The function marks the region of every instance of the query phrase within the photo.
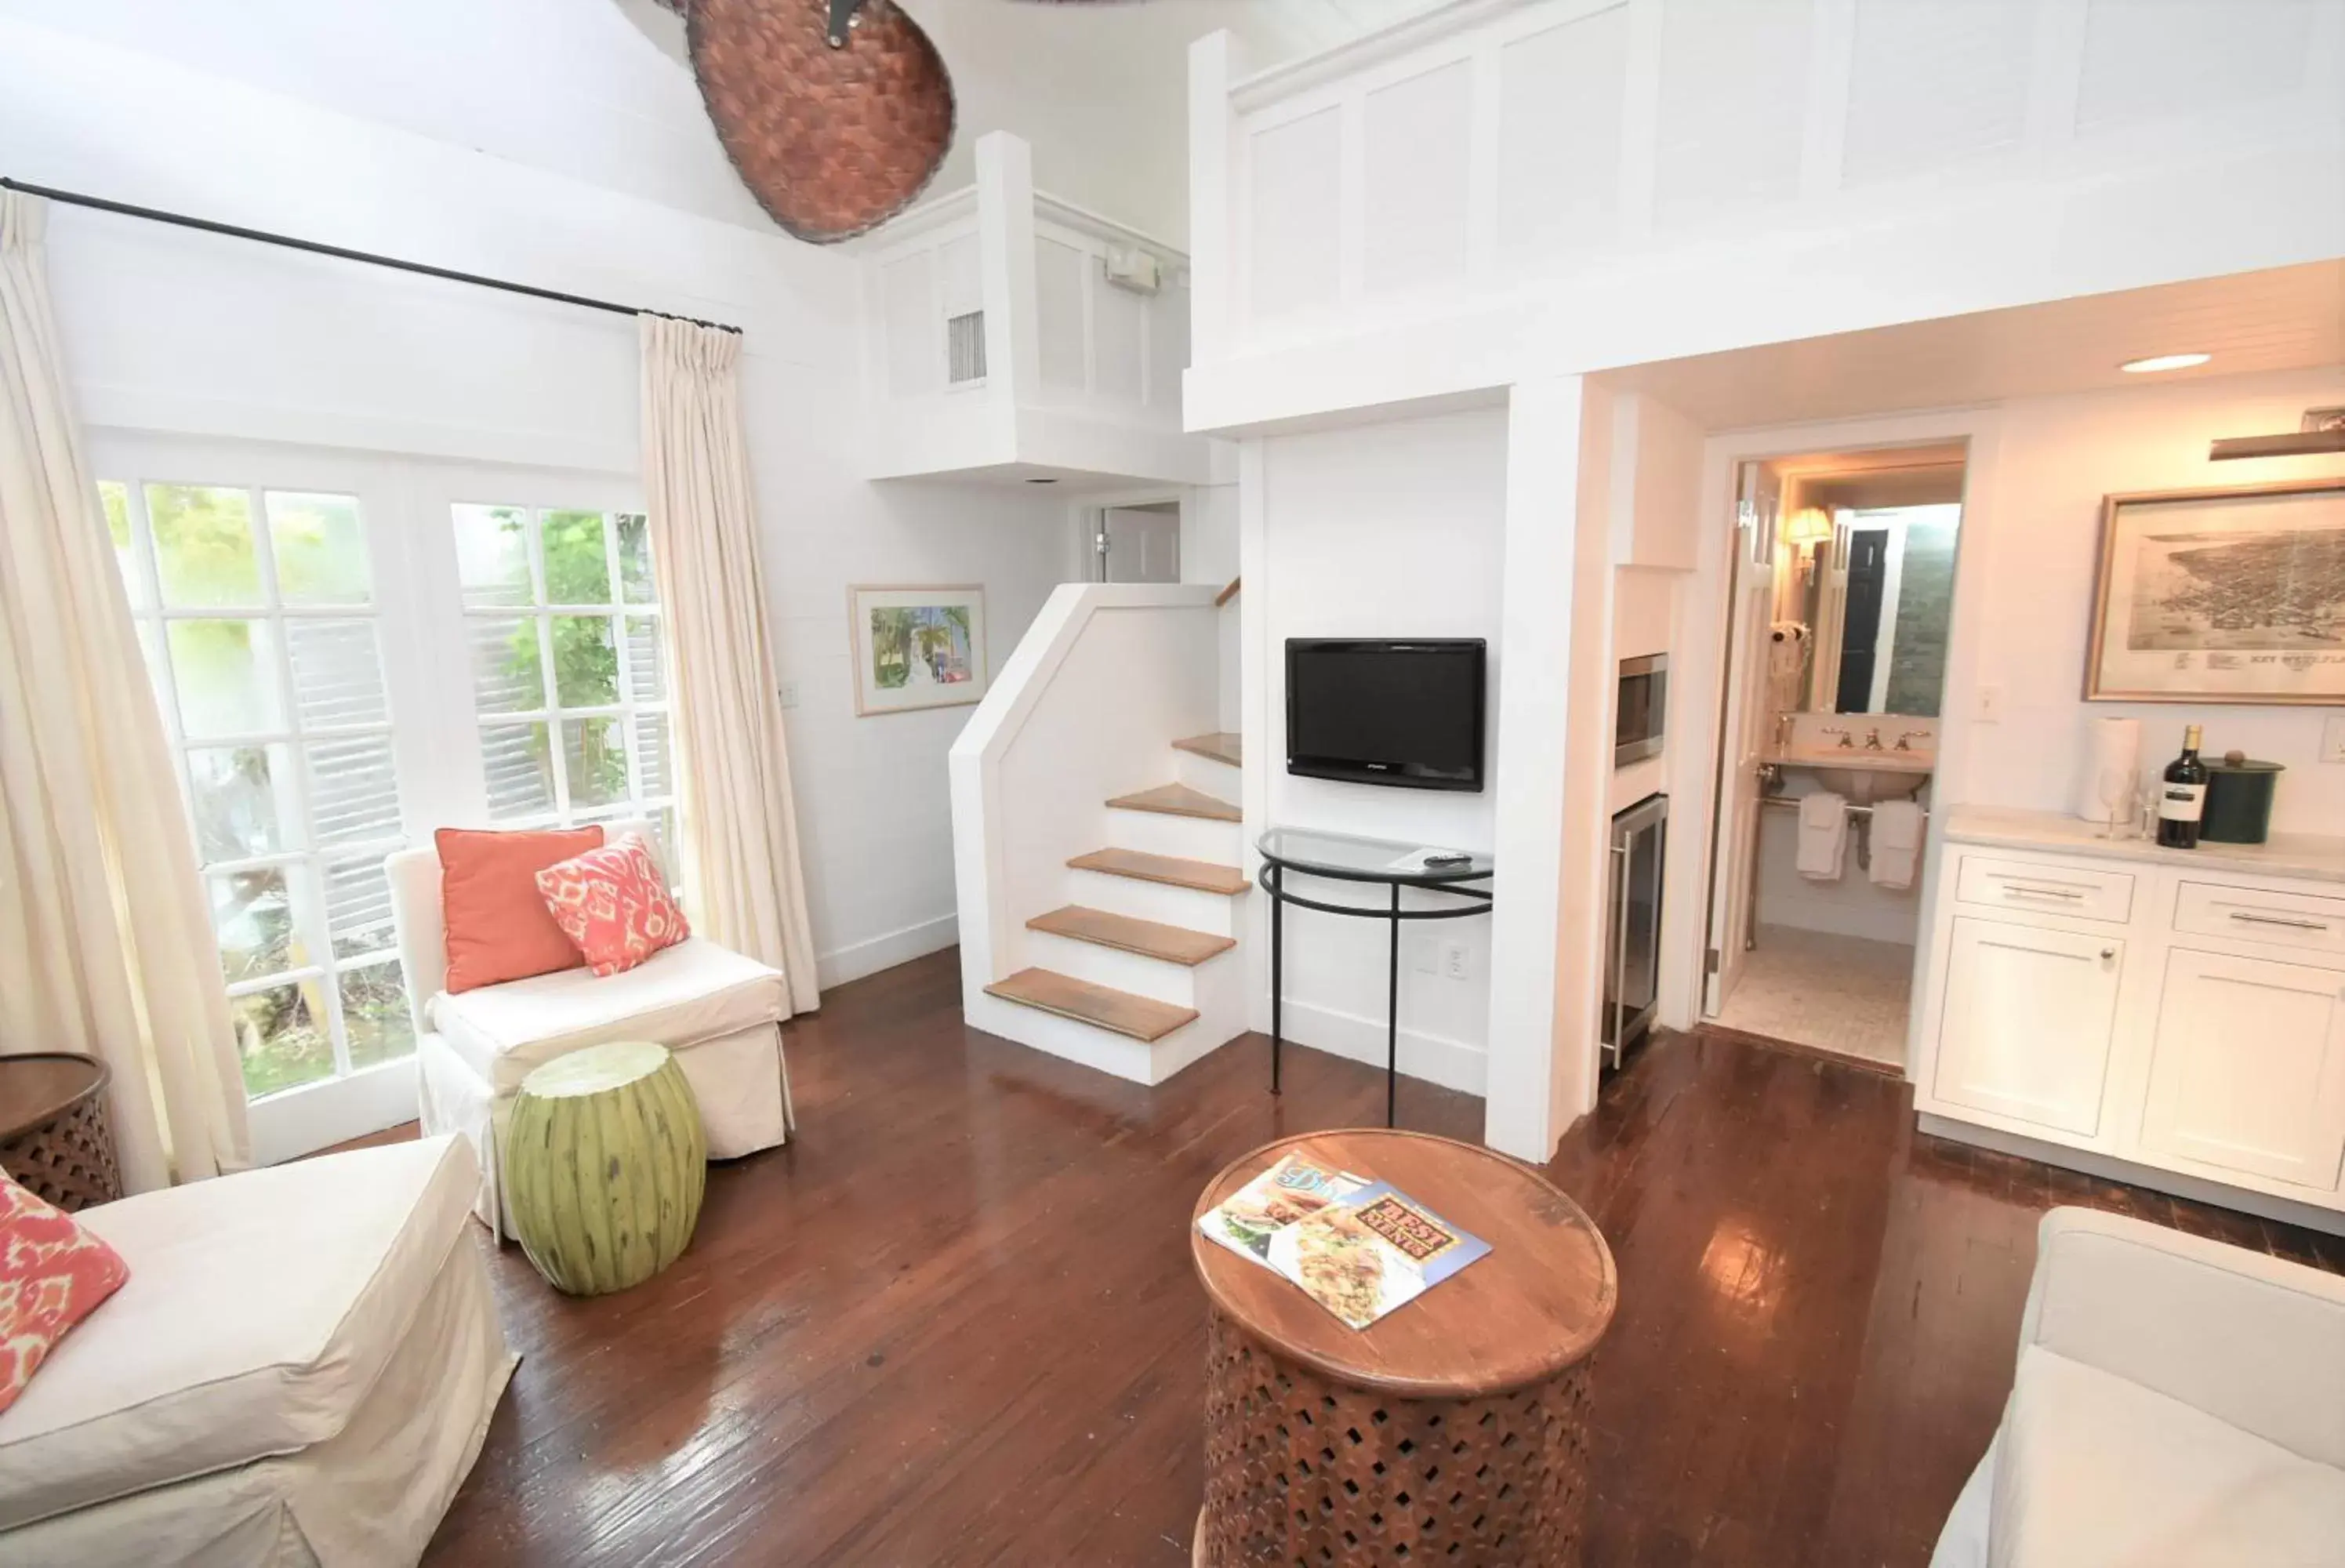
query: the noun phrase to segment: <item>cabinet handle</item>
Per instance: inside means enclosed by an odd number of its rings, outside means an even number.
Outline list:
[[[2085,895],[2082,892],[2066,889],[2043,887],[2028,885],[2008,884],[2004,890],[2005,894],[2062,898],[2071,900],[2081,900]]]
[[[2234,921],[2325,932],[2330,928],[2325,921],[2301,920],[2234,911],[2228,916]]]
[[[2105,947],[2100,950],[2099,956],[2102,960],[2106,961],[2113,959],[2116,956],[2116,950],[2112,947]]]

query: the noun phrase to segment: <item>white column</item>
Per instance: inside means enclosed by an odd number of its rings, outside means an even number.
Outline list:
[[[1496,899],[1493,909],[1486,1143],[1521,1158],[1545,1160],[1569,1123],[1594,1104],[1594,1030],[1602,921],[1601,875],[1606,834],[1602,774],[1593,769],[1599,723],[1609,708],[1600,678],[1609,665],[1607,519],[1609,400],[1574,376],[1517,384],[1511,389],[1496,762]]]
[[[1014,450],[1016,405],[1020,393],[1031,396],[1040,384],[1035,269],[1035,213],[1030,147],[1024,140],[1004,131],[980,137],[974,148],[987,356],[987,397],[995,419]]]
[[[1227,357],[1231,351],[1233,268],[1236,263],[1231,207],[1234,161],[1235,124],[1229,99],[1229,87],[1244,69],[1239,40],[1224,29],[1193,42],[1189,56],[1189,177],[1191,216],[1191,364],[1208,364]]]

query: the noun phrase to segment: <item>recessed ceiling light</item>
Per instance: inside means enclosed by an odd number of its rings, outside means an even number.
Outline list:
[[[1030,477],[1024,481],[1030,484],[1041,485],[1056,484],[1060,481],[1055,477]]]
[[[2118,368],[2121,371],[2132,373],[2150,373],[2191,368],[2208,363],[2212,355],[2203,352],[2184,352],[2135,359],[2121,364]]]

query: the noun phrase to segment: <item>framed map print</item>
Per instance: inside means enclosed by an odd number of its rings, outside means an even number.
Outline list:
[[[895,587],[856,584],[849,589],[857,710],[859,716],[978,703],[985,692],[990,676],[986,664],[983,588],[977,585]]]
[[[2345,477],[2230,489],[2111,495],[2104,502],[2095,610],[2085,684],[2086,699],[2236,703],[2345,704]]]

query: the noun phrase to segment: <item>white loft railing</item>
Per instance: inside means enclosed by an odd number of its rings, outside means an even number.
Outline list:
[[[1183,433],[1180,383],[1189,361],[1189,270],[1187,256],[1163,241],[1034,189],[1028,144],[999,131],[977,141],[975,185],[915,208],[867,241],[868,359],[878,435],[868,471],[876,478],[981,473],[1012,468],[1057,469],[1142,482],[1203,483],[1211,470],[1206,441]],[[1119,270],[1138,288],[1109,281]]]
[[[984,986],[1025,967],[1026,919],[1069,903],[1067,860],[1110,845],[1109,798],[1165,782],[1172,740],[1217,729],[1218,628],[1214,585],[1066,583],[1055,590],[951,748],[949,760],[965,1017],[974,1026],[1063,1055],[1061,1021],[984,994]],[[1142,1076],[1113,1063],[1079,1057],[1127,1077]]]
[[[2345,249],[2345,3],[2095,0],[1980,5],[1870,0],[1459,0],[1326,54],[1250,75],[1227,33],[1193,46],[1191,98],[1194,362],[1188,388],[1190,429],[1222,429],[1351,406],[1506,384],[1532,373],[1570,372],[2058,298],[2321,259]],[[1300,356],[1345,347],[1313,377]]]

